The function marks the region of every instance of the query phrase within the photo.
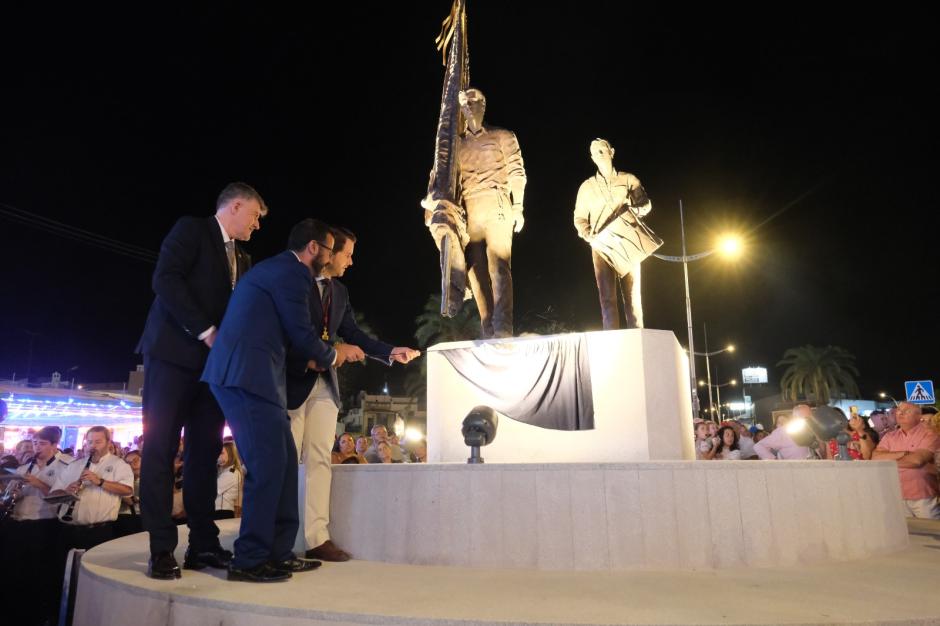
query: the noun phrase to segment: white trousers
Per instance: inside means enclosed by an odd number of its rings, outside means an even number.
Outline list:
[[[328,531],[332,469],[331,464],[331,454],[335,438],[338,409],[329,391],[324,376],[320,376],[304,403],[295,410],[288,411],[291,430],[303,470],[301,490],[305,497],[300,507],[302,511],[302,531],[307,549],[315,548],[330,539]]]
[[[940,499],[933,497],[933,498],[910,500],[903,500],[907,512],[909,517],[925,519],[940,519]]]

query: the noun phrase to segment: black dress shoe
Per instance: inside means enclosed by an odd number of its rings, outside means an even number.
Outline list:
[[[280,569],[276,569],[266,562],[251,568],[240,569],[229,566],[227,578],[230,581],[261,582],[274,582],[285,581],[292,576],[291,572]]]
[[[293,557],[282,561],[271,561],[271,566],[279,570],[296,573],[310,571],[319,567],[323,564],[320,561],[302,558]]]
[[[162,552],[152,553],[148,562],[147,575],[152,578],[168,580],[181,578],[181,570],[172,552]]]
[[[225,569],[229,567],[233,556],[232,552],[219,547],[206,551],[194,551],[192,547],[188,547],[185,554],[183,567],[186,569],[199,570],[209,567],[220,569]]]

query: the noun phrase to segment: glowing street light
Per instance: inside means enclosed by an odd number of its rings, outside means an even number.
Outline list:
[[[740,238],[735,235],[724,235],[719,241],[718,248],[724,257],[731,259],[737,258],[741,253],[743,247]]]
[[[708,391],[709,397],[709,407],[715,406],[712,394],[712,388],[718,386],[712,385],[710,365],[710,357],[726,352],[732,353],[735,351],[735,347],[732,343],[722,349],[708,352],[707,329],[707,325],[703,324],[703,331],[705,343],[705,352],[700,353],[696,352],[695,356],[704,356],[706,360],[707,383],[709,387]],[[720,392],[718,392],[718,403],[720,406]]]
[[[736,379],[732,379],[724,383],[718,384],[712,384],[708,382],[700,380],[698,383],[700,387],[707,385],[709,386],[709,396],[710,406],[712,406],[711,391],[714,387],[717,399],[717,405],[719,408],[719,418],[720,416],[720,408],[722,405],[720,398],[720,388],[723,387],[729,386],[733,387],[737,385]],[[726,351],[729,349],[725,349],[711,353],[712,355]]]
[[[894,404],[896,408],[898,406],[898,402],[895,398],[890,395],[885,393],[886,392],[879,392],[878,396],[882,399],[889,398]]]
[[[727,386],[736,386],[737,383],[736,379],[732,379],[724,383],[718,384],[712,384],[711,386],[716,389]],[[697,382],[699,386],[704,386],[707,384],[705,380],[701,380]]]
[[[694,344],[691,303],[688,272],[688,262],[703,259],[717,252],[728,258],[735,258],[740,255],[743,247],[740,242],[740,238],[729,234],[720,239],[717,246],[710,250],[692,255],[687,255],[684,222],[684,212],[681,198],[679,202],[682,253],[681,257],[654,253],[653,256],[661,260],[683,264],[687,321],[688,344],[690,379],[690,386],[692,393],[692,402],[693,412],[696,416],[700,410],[698,395],[694,387],[694,383],[697,379],[695,371],[695,355]]]

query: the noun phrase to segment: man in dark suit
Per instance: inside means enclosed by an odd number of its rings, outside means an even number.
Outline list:
[[[286,359],[289,345],[309,368],[325,370],[352,360],[363,360],[364,354],[356,345],[329,346],[311,327],[309,299],[314,277],[332,256],[333,238],[327,226],[309,218],[294,226],[289,237],[289,250],[255,266],[237,286],[201,379],[209,384],[226,417],[247,470],[242,520],[228,575],[229,580],[264,582],[288,579],[292,573],[314,569],[320,562],[296,558],[292,552],[299,521],[297,502],[297,456],[286,408]]]
[[[156,295],[136,351],[144,356],[143,418],[147,441],[142,460],[140,491],[142,523],[150,536],[149,576],[162,579],[181,577],[181,571],[173,554],[178,542],[177,528],[171,516],[175,460],[183,426],[186,436],[184,459],[184,502],[190,533],[184,568],[227,567],[232,554],[221,548],[213,518],[216,493],[216,464],[220,452],[224,417],[213,395],[199,379],[236,281],[250,268],[250,258],[236,242],[248,240],[268,210],[258,192],[244,183],[230,183],[218,197],[215,215],[207,218],[182,217],[163,241],[152,283]]]
[[[351,556],[331,542],[328,530],[331,477],[331,451],[334,441],[338,411],[341,405],[336,368],[331,368],[326,372],[307,369],[302,358],[289,355],[287,384],[288,408],[295,445],[305,466],[304,532],[307,558],[331,561],[347,561]],[[353,255],[356,238],[350,230],[333,227],[334,253],[331,261],[323,268],[310,295],[310,312],[314,331],[331,344],[339,337],[346,343],[358,346],[370,357],[389,365],[396,361],[405,364],[420,355],[419,351],[405,347],[395,347],[371,337],[358,327],[345,285],[338,280],[353,263]]]

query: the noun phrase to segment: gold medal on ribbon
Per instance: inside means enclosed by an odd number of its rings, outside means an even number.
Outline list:
[[[326,327],[324,327],[321,337],[324,341],[329,341],[329,335],[328,331]]]

